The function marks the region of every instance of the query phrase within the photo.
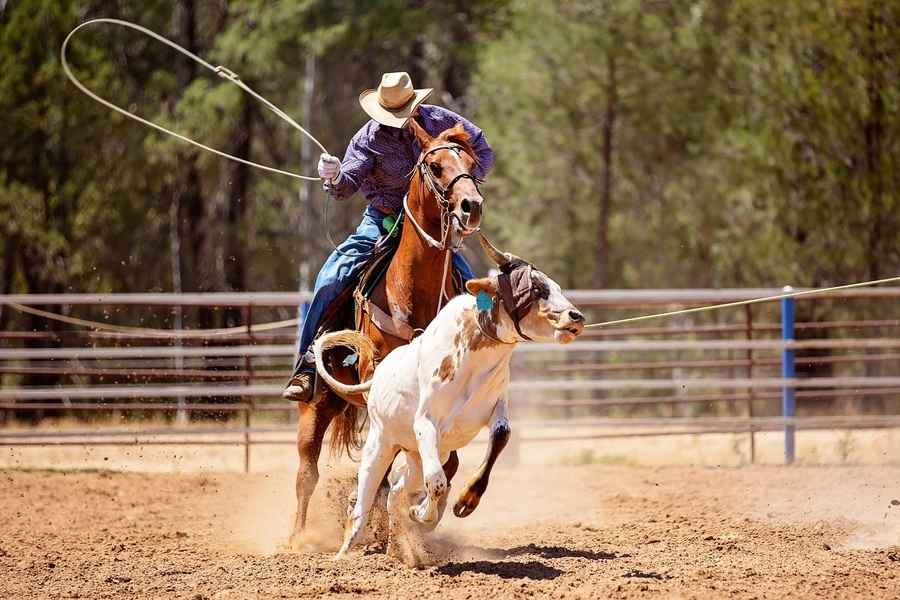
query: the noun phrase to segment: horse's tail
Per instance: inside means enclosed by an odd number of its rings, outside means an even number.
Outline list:
[[[362,448],[361,431],[364,424],[359,422],[360,407],[353,404],[347,403],[341,413],[334,418],[331,425],[329,438],[330,454],[335,457],[339,456],[343,453],[352,458],[354,452],[358,452]]]
[[[365,398],[363,394],[371,388],[372,380],[353,385],[345,384],[333,377],[326,369],[323,358],[324,351],[339,346],[347,346],[354,349],[358,353],[357,364],[374,364],[375,347],[370,338],[360,332],[352,330],[342,330],[323,334],[315,341],[314,350],[317,372],[330,389],[349,403],[358,407],[365,407]]]

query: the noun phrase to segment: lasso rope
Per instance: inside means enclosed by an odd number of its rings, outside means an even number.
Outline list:
[[[212,329],[180,330],[158,329],[116,325],[72,317],[10,302],[5,304],[16,310],[55,321],[97,330],[137,335],[147,337],[174,338],[193,338],[234,335],[239,334],[256,333],[296,326],[299,320],[297,318],[246,326]]]
[[[900,282],[900,276],[824,288],[811,289],[746,300],[684,309],[634,317],[620,319],[586,325],[587,328],[617,325],[647,320],[680,315],[761,303],[813,294],[823,294],[841,290],[872,286],[892,282]]]
[[[303,180],[320,181],[320,177],[313,177],[294,173],[244,159],[208,146],[141,117],[101,97],[89,89],[76,78],[69,67],[66,52],[69,42],[76,32],[90,24],[105,23],[120,25],[138,31],[167,45],[219,76],[237,86],[258,100],[279,117],[306,136],[320,148],[323,153],[328,153],[324,146],[310,133],[283,111],[241,81],[238,75],[224,66],[214,66],[188,50],[164,37],[144,27],[124,20],[108,18],[98,18],[84,22],[71,31],[65,39],[61,48],[61,62],[65,74],[78,89],[97,102],[135,121],[222,157],[267,171]]]

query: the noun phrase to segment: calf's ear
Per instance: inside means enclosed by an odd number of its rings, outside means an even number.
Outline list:
[[[491,296],[498,292],[498,284],[495,277],[486,277],[484,278],[472,279],[466,282],[466,288],[469,293],[473,295],[478,295],[479,292],[483,291]]]

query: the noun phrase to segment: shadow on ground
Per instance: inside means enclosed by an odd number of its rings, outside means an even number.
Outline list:
[[[472,546],[464,548],[489,558],[498,559],[525,556],[536,556],[549,559],[564,558],[581,558],[589,560],[610,560],[631,556],[626,554],[621,555],[611,552],[595,551],[557,546],[545,546],[533,544],[529,544],[506,549],[500,548],[483,548]]]
[[[465,549],[486,557],[490,560],[483,560],[460,562],[450,562],[438,567],[437,571],[445,575],[456,576],[468,572],[499,576],[504,579],[552,580],[563,574],[562,570],[535,560],[524,562],[501,560],[515,557],[534,556],[546,559],[571,558],[579,558],[593,561],[617,559],[621,556],[614,553],[575,549],[558,546],[544,546],[532,544],[505,549],[499,548],[480,548],[472,546]]]
[[[470,561],[468,562],[454,562],[445,564],[437,569],[439,573],[451,576],[458,576],[463,573],[476,573],[497,576],[504,579],[552,580],[562,575],[563,571],[537,561],[522,562],[508,561]]]

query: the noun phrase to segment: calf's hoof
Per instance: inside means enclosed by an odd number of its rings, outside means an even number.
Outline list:
[[[426,500],[422,505],[410,507],[408,512],[409,518],[415,522],[426,526],[430,526],[436,524],[436,516],[435,511],[428,511],[428,501]]]

